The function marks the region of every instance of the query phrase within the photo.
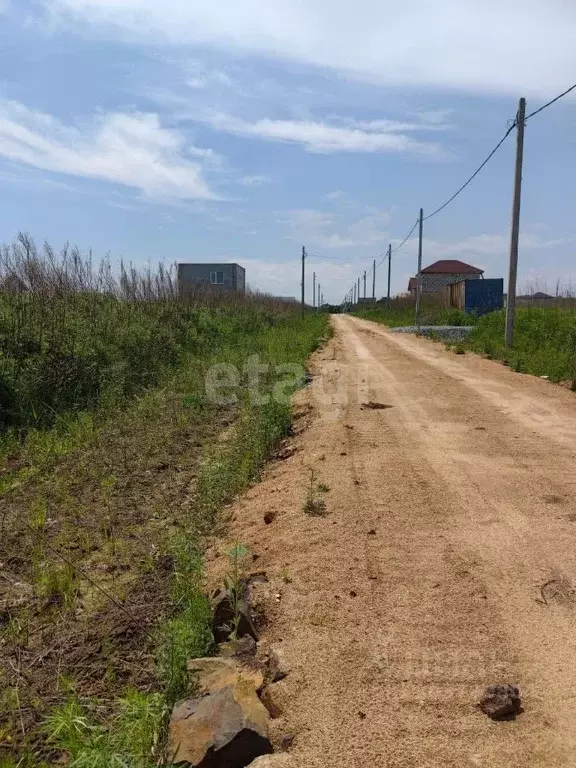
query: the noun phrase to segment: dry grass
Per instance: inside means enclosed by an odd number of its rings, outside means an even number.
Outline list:
[[[146,738],[128,738],[140,716],[152,719],[159,730],[165,709],[183,691],[185,659],[206,652],[210,646],[209,615],[202,591],[201,554],[203,536],[217,525],[220,506],[254,479],[267,455],[290,423],[289,405],[272,402],[256,406],[245,397],[246,381],[239,383],[237,405],[218,406],[205,397],[204,374],[213,363],[225,362],[240,366],[247,356],[256,353],[271,363],[304,362],[326,328],[324,318],[263,297],[199,294],[184,303],[172,293],[170,273],[161,269],[154,278],[127,269],[115,276],[105,265],[96,269],[69,250],[56,260],[49,249],[39,255],[26,237],[3,254],[3,269],[29,282],[24,286],[11,279],[0,297],[0,339],[19,371],[52,358],[59,349],[79,360],[88,359],[96,343],[107,345],[100,353],[137,372],[139,356],[154,356],[159,332],[178,344],[175,357],[156,369],[155,377],[120,396],[85,400],[77,392],[72,405],[37,423],[13,425],[5,418],[0,459],[0,764],[31,768],[55,763],[68,755],[86,765],[127,764],[151,768],[160,754],[161,738],[152,754]],[[116,343],[121,334],[135,344],[134,367],[129,364],[125,348]],[[226,442],[216,439],[224,428],[228,434]],[[145,698],[130,698],[133,688]],[[68,726],[80,722],[78,734]]]

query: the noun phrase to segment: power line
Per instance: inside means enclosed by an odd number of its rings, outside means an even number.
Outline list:
[[[571,92],[576,89],[576,83],[538,109],[526,116],[525,121],[526,121],[544,110],[564,97]]]
[[[504,143],[513,130],[517,128],[519,123],[519,115],[517,114],[515,118],[502,138],[492,150],[486,158],[460,188],[440,206],[422,220],[426,221],[437,215],[449,205],[464,191],[483,169],[497,152]],[[576,89],[576,83],[542,106],[525,117],[523,121],[524,123],[528,120],[554,104]],[[418,219],[412,228],[402,242],[397,247],[392,250],[393,254],[402,248],[412,235],[419,223]],[[387,254],[382,257],[376,266],[380,266],[387,257]],[[370,274],[374,268],[374,263],[372,269],[366,274]]]
[[[402,242],[395,248],[394,248],[392,252],[394,253],[401,249],[409,239],[418,225],[420,220],[416,220],[415,224],[413,226]]]
[[[494,148],[483,162],[463,185],[444,203],[437,209],[425,217],[424,221],[428,220],[435,216],[450,204],[476,177],[493,157],[512,132],[518,126],[518,117],[515,119],[503,137]],[[536,110],[531,113],[526,117],[524,122],[538,114],[546,109],[576,89],[576,84],[575,84]]]
[[[426,221],[437,215],[449,205],[452,201],[458,197],[461,193],[476,177],[492,158],[504,143],[508,137],[517,126],[516,119],[509,128],[503,137],[494,148],[482,163],[468,179],[451,197],[432,213],[425,217],[423,221]]]
[[[327,260],[340,261],[350,261],[352,257],[334,256],[326,256],[313,253],[309,253],[308,256],[311,258],[315,258]]]

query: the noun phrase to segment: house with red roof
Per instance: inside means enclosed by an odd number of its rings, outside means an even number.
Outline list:
[[[421,270],[422,293],[436,293],[441,291],[445,286],[466,280],[477,279],[482,279],[484,272],[483,270],[458,260],[439,260]],[[413,277],[409,279],[408,291],[414,296],[416,295],[417,285],[417,277]]]

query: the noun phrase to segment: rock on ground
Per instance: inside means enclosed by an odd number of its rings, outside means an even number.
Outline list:
[[[479,703],[479,708],[489,717],[495,720],[514,719],[522,710],[519,689],[515,686],[507,685],[492,685],[487,687]]]
[[[240,682],[250,683],[255,691],[261,690],[264,683],[264,675],[262,667],[256,660],[250,660],[250,664],[242,664],[239,660],[232,658],[209,657],[190,660],[187,665],[188,671],[191,675],[197,676],[198,685],[201,693],[214,693],[230,685],[235,685]]]
[[[249,634],[256,642],[258,637],[253,623],[249,606],[245,595],[238,600],[234,600],[230,592],[224,589],[219,589],[212,599],[213,618],[212,623],[212,629],[216,643],[226,642],[230,639],[231,629],[237,621],[236,633],[239,638]],[[244,584],[243,592],[247,593],[247,586]]]
[[[269,658],[269,669],[270,681],[275,682],[284,679],[290,673],[291,669],[286,657],[284,649],[276,647],[270,649]]]
[[[258,758],[250,764],[249,768],[292,768],[294,764],[293,758],[289,755],[285,754],[272,754]]]
[[[169,731],[170,758],[173,763],[204,768],[244,768],[257,757],[272,753],[272,748],[268,735],[269,714],[258,698],[253,685],[250,681],[241,681],[234,685],[229,685],[205,697],[186,700],[176,705],[173,711]]]

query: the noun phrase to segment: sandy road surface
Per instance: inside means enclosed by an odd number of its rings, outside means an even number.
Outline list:
[[[576,579],[576,397],[568,391],[471,355],[455,356],[431,341],[391,334],[375,324],[345,316],[335,316],[335,338],[314,360],[314,383],[298,395],[297,406],[308,426],[295,436],[296,455],[271,465],[262,482],[234,506],[233,534],[259,554],[258,565],[274,579],[281,596],[266,632],[266,640],[283,646],[293,672],[274,687],[273,696],[283,713],[273,724],[278,733],[294,734],[293,763],[304,768],[340,768],[454,766],[576,766],[576,598],[571,591]],[[492,723],[474,707],[487,683],[512,682],[521,687],[525,711],[515,722]],[[328,516],[314,519],[301,511],[309,466],[327,486]],[[393,406],[382,411],[361,408],[369,400]],[[270,526],[262,520],[266,511],[278,512]]]

